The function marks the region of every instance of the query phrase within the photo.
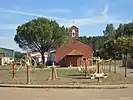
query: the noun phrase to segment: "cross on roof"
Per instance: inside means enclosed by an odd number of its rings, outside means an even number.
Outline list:
[[[73,19],[73,21],[73,26],[75,23]]]

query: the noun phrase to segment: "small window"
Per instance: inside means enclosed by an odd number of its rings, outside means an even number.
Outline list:
[[[86,60],[86,58],[83,58],[83,60]]]
[[[75,30],[73,28],[72,33],[72,37],[75,37]]]
[[[66,58],[61,59],[64,60],[66,60]]]

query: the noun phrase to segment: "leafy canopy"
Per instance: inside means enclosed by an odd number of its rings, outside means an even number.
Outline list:
[[[19,47],[25,50],[34,51],[38,51],[42,53],[46,52],[51,49],[61,45],[62,44],[68,39],[68,29],[63,26],[61,28],[59,25],[56,21],[45,19],[47,18],[36,18],[38,19],[34,19],[24,24],[21,24],[23,25],[17,27],[17,34],[15,36],[14,40],[18,45],[19,43]]]

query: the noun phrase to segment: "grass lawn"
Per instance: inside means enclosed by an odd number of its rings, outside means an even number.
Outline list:
[[[58,78],[55,80],[48,80],[48,77],[49,79],[51,69],[49,68],[44,68],[43,70],[39,69],[34,70],[36,71],[31,70],[30,73],[31,80],[31,84],[124,84],[133,83],[133,78],[129,77],[128,78],[124,78],[124,76],[120,74],[116,73],[117,74],[111,73],[106,73],[108,74],[108,78],[104,79],[102,79],[102,83],[97,83],[97,79],[95,79],[85,78],[85,75],[77,70],[77,68],[57,68]],[[11,66],[8,66],[4,67],[0,66],[0,83],[3,84],[7,84],[5,83],[12,84],[26,84],[26,69],[21,69],[20,71],[16,71],[15,74],[15,79],[12,79],[11,68]]]

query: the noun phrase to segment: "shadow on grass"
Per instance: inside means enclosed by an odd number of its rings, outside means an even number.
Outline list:
[[[132,69],[133,69],[133,66],[127,66],[127,68]],[[125,68],[125,66],[119,66],[117,67],[121,67]]]
[[[126,68],[133,69],[133,66],[129,66]]]
[[[120,67],[126,67],[124,66],[117,66]]]
[[[86,84],[90,84],[88,85],[94,84],[92,85],[97,84],[95,85],[102,84],[97,82],[99,81],[95,80],[89,80],[89,82],[81,82],[79,83]]]
[[[89,77],[84,77],[86,76],[82,77],[77,77],[74,79],[92,79]]]
[[[86,78],[85,75],[85,73],[78,73],[80,74],[76,74],[66,75],[69,76],[74,79],[91,79],[90,75],[89,74]]]
[[[76,74],[71,74],[66,76],[85,76],[85,74],[83,73],[78,73]]]
[[[10,69],[0,69],[1,70],[12,70]]]

